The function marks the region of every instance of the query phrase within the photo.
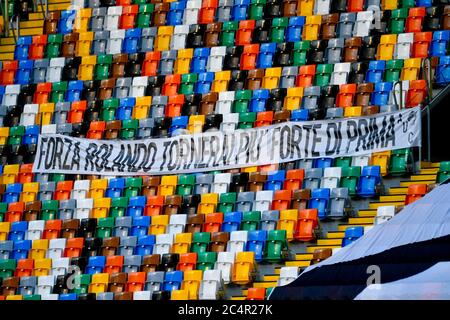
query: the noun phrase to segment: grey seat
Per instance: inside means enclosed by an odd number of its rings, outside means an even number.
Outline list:
[[[89,7],[93,8],[90,23],[90,30],[95,32],[96,31],[102,31],[106,14],[107,14],[107,8],[105,7]],[[100,1],[98,0],[90,0],[90,2],[93,1]]]
[[[327,46],[326,51],[326,57],[327,63],[332,64],[341,62],[342,53],[344,48],[344,41],[346,41],[342,38],[337,38],[335,39],[330,39]]]
[[[13,241],[0,241],[0,259],[9,259],[9,256],[13,249]]]
[[[388,104],[390,105],[381,105],[379,111],[380,113],[391,112],[397,111],[398,109],[397,105],[393,104]]]
[[[173,72],[175,61],[177,57],[177,51],[173,50],[169,50],[171,51],[163,51],[161,52],[161,56],[159,68],[161,76],[162,75],[168,75],[173,73]]]
[[[168,97],[166,96],[155,96],[152,98],[151,107],[151,118],[153,118],[164,117],[165,113],[165,108],[168,102]]]
[[[123,216],[125,217],[117,217],[115,220],[115,228],[114,226],[113,236],[118,237],[127,237],[128,233],[132,226],[132,217],[128,216]]]
[[[39,59],[34,61],[33,72],[33,76],[32,81],[33,83],[37,83],[46,82],[46,75],[47,69],[49,66],[49,59]]]
[[[304,94],[302,104],[302,108],[310,110],[317,109],[321,93],[321,90],[319,86],[309,86],[311,87],[306,87],[304,90]]]
[[[319,188],[321,179],[323,175],[323,169],[321,168],[312,168],[310,169],[306,169],[303,184],[303,188],[308,189],[315,189]]]
[[[194,194],[203,194],[208,193],[210,192],[213,181],[214,176],[211,174],[197,174],[195,178]]]
[[[242,192],[237,194],[236,205],[236,211],[244,212],[251,211],[253,206],[253,203],[255,199],[255,193],[253,192]]]
[[[127,273],[134,272],[138,272],[140,268],[142,261],[142,256],[138,255],[129,255],[124,257],[123,272]]]
[[[6,116],[7,112],[7,107],[5,106],[0,106],[0,123],[3,123],[4,117]]]
[[[162,286],[164,279],[164,272],[162,271],[158,271],[154,272],[151,272],[147,273],[147,278],[145,288],[146,291],[152,291],[150,292],[159,291],[162,287]]]
[[[105,30],[106,31],[96,31],[94,35],[94,39],[92,44],[92,48],[91,50],[94,55],[105,54],[106,52],[107,44],[109,37],[109,31]],[[107,8],[103,8],[101,9],[105,9]]]
[[[217,9],[217,21],[219,22],[223,22],[230,21],[231,17],[231,12],[233,5],[233,0],[219,0],[219,3]]]
[[[116,81],[114,92],[114,97],[120,99],[121,99],[125,98],[129,96],[130,90],[132,83],[132,78],[128,77],[126,78],[118,78]]]
[[[329,119],[342,118],[344,115],[344,108],[336,107],[338,108],[329,108],[326,110],[326,114],[325,119]]]
[[[58,124],[57,127],[57,133],[59,134],[66,135],[70,135],[72,132],[73,127],[71,123],[67,123],[63,124]]]
[[[144,119],[140,119],[139,122],[138,137],[141,139],[150,138],[152,134],[152,129],[154,126],[154,118],[148,118]]]
[[[66,200],[61,200],[59,203],[59,219],[64,220],[72,219],[76,206],[76,200],[74,199],[68,199]]]
[[[114,293],[112,292],[98,292],[96,296],[96,300],[114,300]]]
[[[89,0],[88,3],[88,7],[91,8],[95,8],[93,9],[100,7],[100,0]]]
[[[328,218],[329,217],[333,219],[340,219],[345,217],[345,208],[347,207],[349,199],[349,195],[348,188],[333,188],[330,193],[329,212]]]
[[[140,51],[143,52],[149,52],[153,51],[154,46],[154,42],[157,34],[157,27],[149,27],[151,28],[146,28],[142,29],[141,39],[140,46]]]
[[[37,277],[35,276],[23,276],[25,277],[20,277],[19,288],[19,294],[24,295],[30,295],[34,294],[36,286],[37,286]]]
[[[309,169],[313,168],[313,160],[311,159],[301,159],[296,161],[296,168],[301,169]]]
[[[126,256],[134,255],[133,254],[135,246],[136,248],[137,241],[137,237],[135,236],[128,236],[120,238],[119,253],[119,255]]]
[[[39,201],[52,200],[53,196],[53,192],[54,194],[56,187],[56,183],[53,181],[49,181],[51,182],[46,182],[40,183],[39,188],[38,195],[38,199]]]
[[[349,13],[342,13],[341,12],[337,30],[337,34],[339,35],[339,38],[351,38],[353,33],[353,29],[356,19],[356,14],[355,12],[351,12]]]
[[[63,124],[67,123],[68,114],[70,110],[71,107],[70,102],[59,102],[55,104],[55,107],[53,115],[53,123],[57,124]]]
[[[279,221],[279,211],[277,210],[270,210],[266,211],[261,212],[261,221],[260,226],[261,230],[269,231],[271,230],[275,230],[277,226],[277,222]]]
[[[288,88],[295,87],[295,84],[298,73],[298,67],[294,66],[290,66],[288,67],[284,67],[282,70],[281,82],[280,87],[283,88]]]

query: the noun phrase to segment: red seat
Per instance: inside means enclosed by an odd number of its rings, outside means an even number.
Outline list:
[[[265,298],[266,288],[260,287],[261,288],[257,288],[253,287],[254,288],[249,288],[247,292],[247,296],[246,300],[264,300]]]
[[[36,36],[32,36],[32,43],[29,49],[29,58],[30,60],[43,59],[44,57],[45,48],[47,44],[47,40],[48,36],[46,35],[40,35]]]
[[[422,103],[426,97],[427,95],[427,86],[425,80],[412,80],[411,82],[410,80],[410,85],[406,98],[406,107],[414,107]]]
[[[0,85],[5,85],[14,84],[15,82],[15,75],[18,68],[18,61],[14,60],[12,61],[3,61],[3,67],[0,73]]]
[[[33,182],[33,179],[34,175],[32,171],[33,164],[22,164],[20,167],[18,178],[19,178],[19,183],[23,183],[21,184]]]
[[[428,53],[431,41],[432,41],[432,32],[418,32],[414,33],[414,40],[412,48],[412,57],[415,58],[424,58],[428,57]]]
[[[314,231],[318,226],[318,209],[302,209],[304,210],[299,210],[299,214],[295,232],[294,233],[294,239],[301,241],[310,241],[315,239]]]
[[[138,13],[139,9],[138,5],[127,5],[122,7],[122,14],[120,18],[119,24],[119,28],[122,29],[129,29],[134,28],[136,17]]]
[[[199,13],[198,22],[199,24],[203,24],[214,23],[215,21],[216,10],[218,5],[218,0],[203,0],[202,2],[202,6]]]
[[[17,264],[15,272],[15,276],[17,277],[21,277],[32,276],[32,274],[34,267],[34,260],[32,259],[21,259],[17,261]]]
[[[274,112],[272,111],[265,111],[263,112],[258,112],[257,117],[255,122],[254,127],[258,127],[267,126],[271,125],[273,121]]]
[[[105,130],[106,126],[106,123],[103,121],[94,121],[90,123],[90,126],[88,131],[86,137],[90,139],[96,139],[98,140],[103,138],[103,134]]]
[[[349,0],[348,2],[348,6],[347,8],[348,12],[359,12],[364,10],[364,0]]]
[[[236,45],[248,45],[252,43],[252,34],[255,27],[255,20],[244,20],[239,22],[239,28],[237,32],[236,39]]]
[[[257,57],[259,53],[259,44],[251,44],[249,45],[245,45],[243,49],[243,51],[240,62],[240,66],[241,70],[251,70],[256,68],[256,65]]]
[[[407,194],[405,198],[405,205],[407,205],[423,197],[427,192],[427,185],[425,184],[415,184],[410,186],[409,185]]]
[[[423,22],[424,18],[426,15],[426,8],[424,7],[414,7],[409,9],[409,14],[406,20],[405,31],[406,33],[417,32],[421,32],[422,30]]]

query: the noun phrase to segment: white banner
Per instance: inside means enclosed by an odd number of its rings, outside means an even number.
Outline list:
[[[33,167],[33,172],[44,173],[69,173],[124,176],[129,175],[155,175],[200,172],[288,162],[303,159],[327,157],[354,156],[376,152],[412,147],[421,145],[421,124],[420,109],[418,107],[390,113],[385,113],[364,117],[302,122],[287,122],[269,126],[249,129],[240,129],[230,132],[214,131],[190,135],[181,135],[169,138],[137,140],[96,140],[72,137],[56,134],[39,136],[36,158]]]

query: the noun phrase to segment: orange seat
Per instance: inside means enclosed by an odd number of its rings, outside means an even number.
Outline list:
[[[304,177],[304,169],[294,169],[292,170],[288,170],[286,173],[286,177],[284,183],[284,189],[287,190],[296,190],[301,188]]]
[[[259,288],[249,288],[247,292],[247,296],[246,300],[264,300],[265,298],[266,288],[261,287]]]
[[[133,292],[140,291],[144,290],[144,287],[146,279],[146,273],[144,272],[132,272],[128,274],[128,279],[126,287],[126,291],[129,292]]]
[[[244,46],[242,56],[241,54],[240,66],[241,70],[251,70],[256,68],[256,64],[257,58],[259,51],[259,44],[250,44]]]
[[[33,180],[34,175],[32,171],[33,164],[22,164],[20,167],[18,178],[19,180],[18,182],[23,184],[27,183],[31,183]]]
[[[318,225],[318,209],[304,209],[299,211],[298,220],[296,225],[296,229],[294,235],[294,239],[302,241],[310,241],[315,239],[314,231]]]
[[[148,196],[146,205],[145,210],[145,215],[147,216],[151,216],[160,215],[162,211],[164,204],[164,196]]]
[[[199,13],[198,22],[199,24],[203,24],[214,23],[215,21],[216,10],[218,5],[218,0],[203,0],[202,2],[202,6]]]
[[[103,272],[111,274],[121,272],[123,265],[124,260],[124,256],[107,256],[106,259],[106,263]]]
[[[85,111],[87,107],[87,101],[83,100],[84,101],[76,101],[72,102],[71,106],[71,110],[69,111],[68,118],[68,122],[71,123],[79,123],[83,122],[83,116]]]
[[[406,33],[417,32],[421,32],[422,30],[423,22],[424,18],[426,15],[426,8],[424,7],[414,7],[409,9],[409,14],[406,20],[405,31]]]
[[[254,127],[259,127],[271,125],[273,121],[274,112],[272,111],[265,111],[261,112],[258,112],[257,117],[255,122]]]
[[[410,85],[409,89],[407,93],[405,106],[408,108],[408,107],[412,107],[416,106],[420,104],[424,101],[427,96],[427,88],[426,81],[424,80],[412,80],[411,82],[410,80]]]
[[[84,238],[71,238],[66,240],[66,247],[64,253],[64,257],[70,257],[68,258],[78,257],[80,256],[82,251],[84,242]]]
[[[46,35],[38,35],[32,37],[32,44],[30,45],[29,52],[29,58],[30,60],[43,59],[44,57],[44,53],[47,42],[48,36]]]
[[[203,231],[206,232],[218,232],[221,230],[221,226],[223,222],[223,214],[222,212],[218,212],[216,213],[210,213],[206,215],[204,224],[203,225]]]
[[[17,264],[15,272],[15,276],[17,277],[21,277],[32,276],[32,274],[34,267],[34,259],[21,259],[17,261]]]
[[[34,103],[39,104],[47,103],[49,99],[49,97],[51,93],[52,87],[52,83],[38,83],[36,87],[36,92],[35,90],[33,101]]]
[[[43,239],[49,239],[47,240],[59,238],[62,226],[62,220],[57,219],[59,220],[47,220],[45,224],[44,232],[43,233]]]
[[[415,33],[414,34],[414,40],[412,48],[412,53],[411,57],[414,58],[424,58],[428,57],[428,53],[431,41],[432,41],[432,32],[417,32]]]
[[[186,253],[180,254],[179,262],[177,265],[177,270],[183,271],[190,270],[195,270],[196,268],[197,259],[197,255],[196,251],[191,253]]]
[[[407,205],[423,197],[427,192],[427,185],[425,184],[413,184],[408,187],[408,190],[407,194],[405,198],[405,205]]]
[[[178,94],[178,89],[181,82],[181,74],[177,74],[173,75],[167,75],[165,79],[165,83],[163,84],[162,95],[166,95],[169,96]]]
[[[181,116],[181,110],[183,105],[185,101],[185,96],[182,94],[177,94],[168,97],[168,103],[165,109],[166,116],[171,118]]]
[[[2,69],[0,72],[0,85],[5,85],[14,84],[15,82],[15,75],[18,68],[18,63],[17,59],[12,61],[3,61],[3,64]]]
[[[138,13],[139,9],[139,5],[127,5],[122,7],[122,14],[119,21],[119,28],[122,29],[129,29],[134,28],[136,17]]]
[[[291,190],[278,190],[274,192],[272,203],[272,210],[285,210],[290,208],[291,201],[292,197],[292,193]]]
[[[248,45],[252,43],[252,34],[255,27],[256,20],[244,20],[239,22],[239,28],[237,32],[236,39],[236,45],[242,46],[243,45]]]
[[[353,106],[353,102],[356,92],[357,86],[354,82],[353,84],[344,84],[340,86],[340,90],[336,98],[336,107],[349,107]]]
[[[305,87],[312,86],[313,81],[316,71],[316,65],[304,65],[299,67],[299,73],[296,80],[296,86],[301,87]]]
[[[15,222],[22,221],[23,211],[24,213],[25,207],[25,203],[23,202],[12,202],[14,203],[9,203],[8,208],[6,213],[5,222],[11,222],[9,223]]]
[[[62,181],[58,182],[54,195],[54,199],[57,200],[66,200],[70,199],[70,195],[73,188],[73,181]]]
[[[94,139],[99,140],[103,138],[103,135],[106,127],[106,123],[103,121],[92,121],[94,122],[90,122],[90,126],[86,136],[89,139]]]
[[[159,65],[159,62],[161,58],[161,54],[160,50],[155,52],[147,52],[144,59],[142,67],[142,75],[145,76],[155,76],[157,73]]]

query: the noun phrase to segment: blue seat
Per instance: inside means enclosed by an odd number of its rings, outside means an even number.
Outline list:
[[[196,83],[195,84],[194,89],[195,93],[200,94],[206,94],[210,92],[212,83],[214,80],[215,74],[212,72],[203,72],[198,74],[198,79]]]
[[[242,212],[239,212],[235,211],[237,212],[232,212],[224,213],[224,219],[222,225],[222,231],[225,232],[230,232],[237,231],[239,230],[242,219]]]
[[[313,167],[316,168],[325,168],[332,167],[333,165],[333,158],[316,158],[318,159],[314,159],[313,163]]]
[[[18,69],[16,73],[16,77],[15,80],[16,84],[20,84],[23,85],[28,84],[30,83],[31,75],[34,65],[34,64],[33,60],[20,60],[18,64]]]
[[[3,99],[3,97],[5,93],[5,86],[0,86],[0,101],[4,100]]]
[[[12,254],[12,259],[18,260],[23,259],[27,259],[29,250],[30,250],[32,245],[32,241],[30,240],[20,240],[14,242],[14,248]]]
[[[122,52],[125,53],[130,54],[137,53],[139,49],[139,43],[141,36],[141,28],[133,28],[135,29],[130,29],[126,30],[125,35],[122,46],[123,48]]]
[[[75,293],[68,293],[66,294],[60,294],[59,296],[59,300],[64,301],[72,301],[77,300],[77,294]]]
[[[144,196],[135,196],[129,198],[129,203],[127,209],[127,216],[135,217],[139,217],[143,215],[146,203],[146,197]]]
[[[392,83],[390,82],[376,82],[374,86],[374,90],[371,96],[371,104],[380,106],[381,105],[387,105],[389,102],[389,97],[390,93],[392,90]]]
[[[318,210],[318,215],[319,219],[324,219],[327,217],[328,211],[328,204],[330,197],[330,189],[326,188],[319,188],[317,189],[313,189],[311,193],[311,198],[309,202],[308,208],[313,209],[315,209],[314,208]]]
[[[372,197],[377,195],[377,187],[381,181],[380,166],[366,166],[362,168],[362,172],[357,185],[357,195],[364,197]]]
[[[266,111],[266,103],[269,98],[270,92],[268,89],[260,89],[258,90],[253,90],[253,94],[250,103],[250,112],[262,112]]]
[[[276,43],[264,43],[260,45],[260,50],[257,61],[257,68],[271,68],[273,63],[273,59],[276,51]]]
[[[439,63],[436,70],[436,76],[435,74],[437,84],[442,86],[445,85],[450,82],[450,56],[443,56],[439,58]]]
[[[32,43],[32,37],[30,36],[20,36],[22,37],[18,37],[14,53],[14,60],[26,60],[28,59],[29,47]]]
[[[170,3],[170,7],[169,11],[167,15],[167,25],[173,25],[171,26],[179,25],[183,25],[183,16],[186,6],[186,2],[188,1],[181,0],[183,1],[172,2]]]
[[[40,131],[40,127],[37,125],[26,126],[24,135],[22,141],[24,145],[37,144],[38,138]]]
[[[309,113],[308,109],[296,109],[291,112],[291,121],[307,121],[308,119]]]
[[[191,73],[199,73],[206,72],[207,63],[209,55],[210,55],[210,48],[195,48],[191,62],[191,66],[190,69]]]
[[[258,262],[262,261],[264,252],[265,242],[266,244],[267,232],[264,230],[256,230],[252,231],[248,231],[248,238],[246,246],[246,251],[251,251],[255,252],[255,260]]]
[[[8,184],[6,187],[5,193],[3,195],[3,202],[9,203],[18,202],[20,198],[20,194],[22,191],[22,184],[20,183],[15,183],[13,184]]]
[[[102,273],[106,262],[106,256],[91,256],[90,258],[89,256],[88,264],[87,264],[85,273],[90,275],[98,273]]]
[[[5,259],[9,259],[11,254],[13,250],[13,245],[14,245],[13,241],[0,241],[0,260]]]
[[[123,189],[125,188],[125,179],[123,178],[114,178],[109,180],[108,185],[108,186],[105,193],[105,197],[112,198],[117,198],[122,196]]]
[[[285,170],[280,170],[276,171],[273,171],[268,174],[264,189],[266,190],[270,190],[275,191],[280,190],[283,188],[283,184],[285,179]]]
[[[173,134],[175,130],[181,129],[186,129],[188,124],[189,118],[188,116],[180,116],[172,118],[172,121],[171,126],[168,133]]]
[[[433,1],[431,0],[416,0],[415,2],[415,6],[418,7],[431,7],[433,5]]]
[[[24,240],[25,238],[26,231],[28,230],[28,225],[27,221],[19,221],[11,223],[11,226],[10,231],[8,235],[8,240],[15,241],[13,242]]]
[[[139,236],[138,239],[134,254],[143,256],[152,254],[154,245],[156,240],[156,239],[155,235],[146,235],[142,236]]]
[[[364,227],[360,226],[357,226],[353,227],[349,227],[345,230],[345,234],[343,239],[342,242],[342,247],[344,247],[350,244],[358,239],[363,236],[364,232]]]
[[[441,31],[434,31],[430,49],[430,56],[443,56],[447,55],[447,51],[448,43],[450,39],[450,30],[445,30]]]
[[[366,73],[366,82],[377,83],[382,81],[383,79],[384,71],[386,67],[386,61],[382,60],[378,60],[376,61],[371,61],[370,60],[368,69]]]
[[[79,80],[75,80],[73,81],[69,81],[66,93],[66,101],[70,102],[79,101],[81,100],[81,94],[84,86],[83,81]]]
[[[141,216],[133,218],[133,223],[130,236],[143,236],[148,234],[148,229],[150,225],[151,221],[151,220],[150,216]]]
[[[167,291],[178,290],[181,288],[181,284],[183,280],[183,272],[181,271],[170,271],[165,273],[165,276],[163,286],[163,290]]]
[[[119,120],[131,120],[132,118],[132,113],[136,102],[136,98],[134,97],[128,97],[120,99],[119,107],[118,107],[116,112],[117,114],[116,119]]]
[[[63,10],[65,11],[61,11],[60,19],[58,25],[58,33],[67,34],[67,33],[71,33],[73,29],[74,21],[76,14],[76,10]]]
[[[305,23],[305,17],[303,16],[297,16],[293,17],[290,17],[287,29],[286,40],[288,42],[297,42],[301,41],[302,37],[302,30]]]
[[[231,20],[236,21],[247,20],[247,14],[248,8],[250,4],[250,0],[234,0],[234,4],[232,9]]]

